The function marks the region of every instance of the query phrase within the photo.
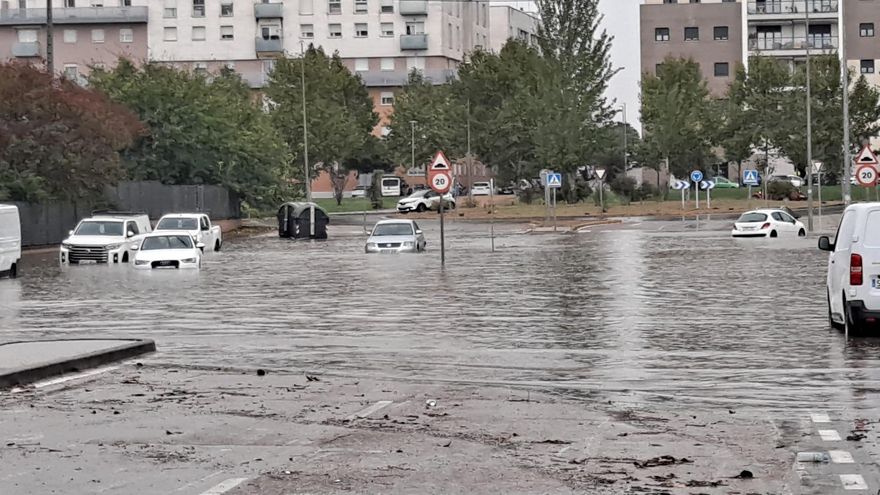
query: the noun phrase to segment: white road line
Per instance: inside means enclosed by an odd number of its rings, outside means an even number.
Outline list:
[[[839,476],[845,490],[867,490],[868,486],[865,481],[862,475],[852,474],[843,474]]]
[[[855,462],[852,454],[846,451],[835,450],[831,450],[828,452],[832,462],[838,464],[851,464]]]
[[[812,423],[829,423],[831,422],[829,417],[828,414],[820,413],[812,413],[811,415],[810,413],[811,419]]]
[[[9,392],[14,393],[19,393],[27,390],[31,388],[35,389],[39,389],[72,381],[91,377],[103,373],[119,369],[119,366],[110,366],[112,367],[97,368],[89,371],[67,375],[60,377],[34,383],[28,387],[18,387],[14,388]]]
[[[199,495],[221,495],[236,487],[247,480],[249,478],[231,478],[233,479],[228,479],[222,482],[210,489]]]
[[[362,410],[355,413],[346,419],[350,421],[359,418],[365,418],[371,415],[392,404],[392,401],[378,401],[378,402]]]
[[[837,441],[841,441],[842,439],[839,433],[835,430],[818,430],[819,435],[823,441],[831,441],[835,442]]]
[[[174,491],[179,492],[186,490],[191,487],[195,485],[203,483],[209,479],[215,477],[224,473],[224,471],[217,471],[204,477],[186,484]]]

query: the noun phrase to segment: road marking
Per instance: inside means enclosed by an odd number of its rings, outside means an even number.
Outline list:
[[[829,417],[828,414],[820,413],[811,413],[810,415],[813,423],[829,423],[831,422]]]
[[[186,484],[176,490],[176,492],[180,492],[186,490],[191,487],[195,485],[203,483],[209,479],[215,477],[224,473],[224,471],[217,471],[204,477]]]
[[[835,430],[818,430],[819,435],[823,441],[842,441],[840,434]]]
[[[368,417],[393,403],[392,401],[378,401],[378,402],[362,410],[357,412],[350,416],[346,418],[349,421],[360,418],[361,419]]]
[[[233,479],[228,479],[222,482],[210,489],[202,493],[201,495],[221,495],[236,487],[247,480],[249,478],[231,478]]]
[[[851,464],[855,462],[852,454],[846,451],[832,450],[828,452],[831,459],[833,463],[840,464]]]
[[[27,387],[18,387],[11,389],[10,393],[19,393],[31,389],[41,389],[47,387],[85,378],[88,378],[99,374],[119,369],[119,366],[113,366],[109,367],[99,368],[85,372],[67,375],[57,378],[33,383],[33,384]]]
[[[867,490],[868,487],[862,475],[852,474],[843,474],[839,475],[840,479],[843,484],[845,490]]]

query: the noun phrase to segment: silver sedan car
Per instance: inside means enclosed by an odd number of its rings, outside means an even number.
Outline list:
[[[367,240],[365,247],[365,253],[417,253],[425,250],[426,241],[422,231],[414,220],[383,220],[376,224]]]

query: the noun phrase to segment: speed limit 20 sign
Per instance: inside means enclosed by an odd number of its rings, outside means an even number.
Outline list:
[[[451,189],[452,181],[451,168],[447,159],[442,151],[438,151],[429,169],[429,182],[432,189],[439,194],[445,194]]]
[[[862,186],[870,187],[876,185],[878,177],[877,169],[872,165],[862,165],[857,169],[856,176],[856,181]]]

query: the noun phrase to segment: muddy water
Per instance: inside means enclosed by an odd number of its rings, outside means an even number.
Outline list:
[[[815,240],[733,241],[721,221],[696,231],[691,224],[656,222],[601,229],[578,235],[522,235],[516,226],[501,227],[497,253],[490,253],[486,225],[452,224],[448,230],[449,264],[440,270],[437,223],[425,222],[429,253],[409,256],[366,256],[356,226],[338,226],[327,243],[297,243],[266,235],[226,243],[224,252],[208,257],[201,273],[137,272],[127,267],[86,266],[60,270],[51,255],[31,258],[23,279],[0,282],[0,341],[27,338],[136,336],[156,339],[161,352],[154,359],[173,365],[287,369],[421,381],[448,381],[534,387],[584,399],[665,404],[669,407],[728,407],[774,409],[829,407],[868,408],[876,405],[880,343],[864,339],[846,344],[841,334],[827,327],[824,286],[825,256],[815,249]]]

